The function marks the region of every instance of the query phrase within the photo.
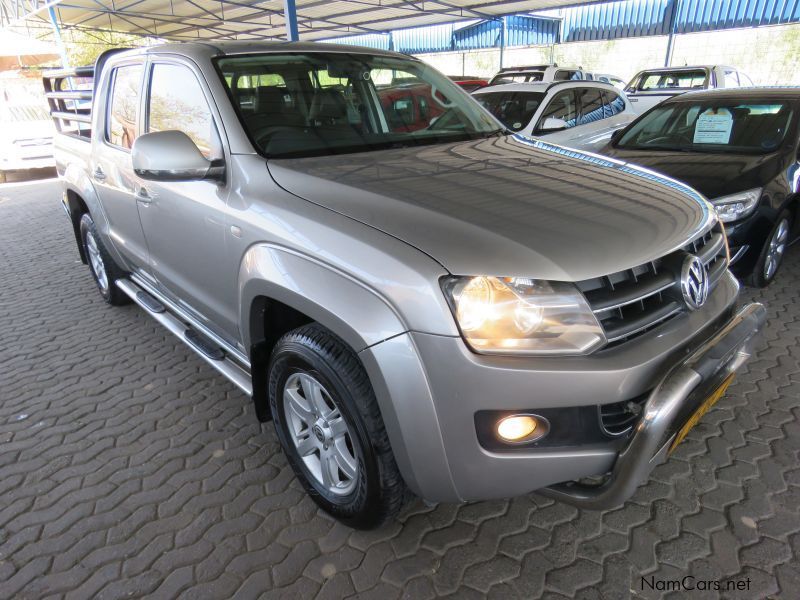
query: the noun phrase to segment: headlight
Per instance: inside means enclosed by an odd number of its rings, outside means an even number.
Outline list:
[[[443,283],[463,336],[472,349],[479,353],[523,355],[580,355],[587,354],[606,343],[604,333],[582,294],[571,284],[522,278],[477,277],[448,277]]]
[[[732,222],[743,218],[753,212],[761,196],[762,188],[753,189],[709,200],[714,206],[721,222]]]

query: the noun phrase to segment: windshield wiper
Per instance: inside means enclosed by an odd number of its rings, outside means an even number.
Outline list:
[[[679,152],[690,153],[695,152],[695,150],[690,148],[682,147],[654,146],[646,145],[642,145],[628,146],[618,145],[617,147],[624,150],[634,150],[657,151]]]
[[[494,137],[500,137],[508,135],[512,135],[514,132],[508,128],[503,127],[496,130],[486,133],[483,137],[484,139]]]

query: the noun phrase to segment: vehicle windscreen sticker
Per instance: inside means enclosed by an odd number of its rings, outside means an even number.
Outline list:
[[[698,117],[695,127],[693,143],[698,144],[729,144],[732,129],[733,117],[730,111],[724,108],[709,108]]]

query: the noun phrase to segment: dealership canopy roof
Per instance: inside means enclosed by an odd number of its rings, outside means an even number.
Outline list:
[[[98,0],[0,0],[0,26],[49,25],[53,17],[60,27],[122,32],[174,40],[286,38],[286,22],[284,16],[284,0],[120,0],[105,2]],[[405,28],[479,19],[494,19],[500,16],[591,3],[572,0],[429,0],[418,2],[406,0],[295,0],[299,35],[302,40],[326,39],[356,34],[375,33]]]

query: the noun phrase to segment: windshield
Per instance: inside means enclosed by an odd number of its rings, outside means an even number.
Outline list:
[[[707,75],[706,71],[702,69],[695,70],[658,71],[650,72],[644,72],[639,75],[638,80],[638,84],[632,87],[631,91],[646,91],[666,89],[671,90],[684,90],[696,88],[704,88],[706,83]]]
[[[520,131],[528,125],[544,97],[544,93],[536,92],[522,92],[497,91],[476,94],[473,96],[478,102],[512,131]]]
[[[316,53],[269,53],[217,59],[216,63],[246,131],[258,149],[269,157],[292,157],[361,152],[384,148],[411,146],[474,139],[502,133],[502,127],[453,82],[430,67],[416,60],[358,54]]]
[[[744,103],[727,100],[696,102],[679,102],[655,108],[640,119],[621,137],[615,146],[626,149],[669,150],[725,153],[734,152],[761,154],[771,152],[777,149],[785,137],[793,115],[793,108],[785,102],[775,101]]]

